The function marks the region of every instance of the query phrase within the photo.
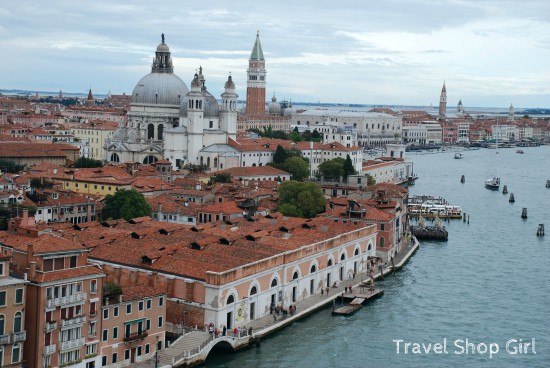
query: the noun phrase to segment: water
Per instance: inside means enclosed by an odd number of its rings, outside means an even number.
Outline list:
[[[550,361],[550,217],[550,189],[545,188],[546,179],[550,179],[550,147],[524,148],[525,154],[517,154],[514,149],[500,149],[501,181],[515,197],[516,202],[510,205],[507,195],[485,189],[484,182],[491,174],[495,150],[466,151],[463,159],[455,161],[453,152],[411,155],[420,178],[410,194],[427,194],[444,196],[451,204],[460,205],[470,217],[469,225],[458,220],[445,223],[449,232],[449,242],[422,242],[420,249],[402,270],[379,284],[385,291],[384,296],[348,318],[332,317],[329,309],[321,311],[263,341],[261,348],[252,348],[240,353],[217,356],[207,362],[207,367],[425,367],[550,367]],[[447,354],[404,354],[403,347],[398,355],[394,339],[422,343],[442,342],[447,339]],[[469,349],[468,354],[454,354],[461,351],[454,344],[458,338],[472,342],[499,345],[500,351],[491,358]],[[512,338],[530,342],[532,338],[536,338],[536,354],[511,355],[505,351],[505,343]],[[535,237],[538,223],[545,223],[547,235],[543,238]],[[520,219],[522,206],[528,208],[528,220]],[[466,176],[466,183],[460,183],[461,174]]]

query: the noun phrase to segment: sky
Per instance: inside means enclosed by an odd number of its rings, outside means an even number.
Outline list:
[[[442,84],[446,83],[449,109],[462,100],[466,110],[471,106],[507,108],[511,103],[516,107],[550,107],[550,0],[471,0],[297,1],[183,1],[23,0],[0,3],[0,89],[15,89],[85,93],[91,87],[94,94],[130,94],[140,78],[149,73],[155,50],[164,32],[174,63],[174,72],[189,86],[196,70],[202,65],[208,89],[217,98],[223,91],[223,85],[230,72],[240,97],[246,98],[246,68],[258,30],[266,62],[268,99],[275,93],[278,99],[306,102],[425,106],[438,105]]]

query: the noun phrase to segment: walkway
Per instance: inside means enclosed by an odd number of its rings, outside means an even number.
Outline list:
[[[296,311],[295,315],[284,317],[280,314],[275,320],[273,315],[268,315],[248,323],[245,327],[247,329],[252,327],[253,331],[252,337],[258,339],[268,335],[298,320],[303,318],[319,309],[324,308],[345,293],[345,289],[351,286],[355,293],[367,289],[361,286],[362,282],[368,280],[368,274],[365,272],[358,275],[353,279],[341,281],[335,288],[329,288],[329,293],[318,293],[295,303]],[[179,338],[168,348],[159,353],[159,363],[158,367],[171,367],[170,363],[173,356],[176,363],[186,352],[194,354],[205,348],[211,347],[213,340],[209,333],[202,331],[195,331],[186,334]],[[379,279],[397,270],[401,269],[419,247],[419,243],[414,238],[414,242],[407,243],[403,245],[399,253],[397,253],[392,262],[380,268],[375,271],[375,279]],[[154,358],[134,366],[142,368],[154,368]],[[243,331],[241,337],[236,339],[241,341],[246,339],[246,344],[251,343],[247,335],[247,331]],[[228,331],[228,336],[233,334]]]

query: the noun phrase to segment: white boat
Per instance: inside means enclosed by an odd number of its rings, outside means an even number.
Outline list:
[[[485,182],[485,187],[488,189],[498,191],[499,189],[500,184],[499,163],[499,155],[498,146],[499,148],[498,140],[498,136],[495,140],[496,158],[495,173],[492,178],[487,179]],[[498,116],[496,121],[497,125],[497,129],[498,127]]]
[[[456,152],[454,156],[455,159],[460,159],[464,158],[464,154],[461,152]]]

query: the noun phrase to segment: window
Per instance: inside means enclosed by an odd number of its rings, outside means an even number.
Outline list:
[[[163,306],[164,302],[164,297],[160,296],[162,297],[159,297],[159,307],[162,306]]]
[[[128,303],[130,304],[126,304],[126,314],[131,314],[132,312],[132,304]]]
[[[103,319],[105,320],[109,319],[109,310],[108,308],[104,308],[103,311]]]
[[[139,301],[138,305],[138,309],[139,311],[143,311],[144,309],[144,303],[143,301]]]
[[[150,299],[149,298],[146,302],[146,307],[148,310],[151,309],[152,304],[152,300]]]
[[[102,358],[102,366],[106,366],[107,364],[107,358],[108,357],[104,356]]]
[[[92,344],[90,345],[86,345],[86,355],[89,356],[87,355],[97,354],[97,344]]]
[[[107,341],[108,339],[108,330],[106,329],[104,329],[102,333],[102,341]]]
[[[119,315],[119,307],[117,306],[116,305],[113,309],[113,315],[114,317],[118,317]]]
[[[114,327],[113,330],[113,339],[117,339],[118,337],[118,327]]]
[[[12,364],[17,363],[20,361],[20,343],[17,343],[12,346],[12,353],[11,362]]]
[[[20,312],[16,312],[14,318],[13,326],[13,331],[14,333],[21,332],[22,326],[22,313]]]
[[[0,276],[3,276],[4,274],[4,263],[0,263]]]
[[[4,315],[0,315],[0,336],[3,335],[4,335],[5,329],[4,323],[5,319]]]
[[[112,356],[112,363],[116,363],[117,361],[117,353],[113,353]]]
[[[145,354],[149,354],[150,352],[150,344],[146,344],[145,347]]]
[[[139,346],[137,348],[137,354],[135,355],[140,356],[142,355],[142,348],[143,347]]]
[[[5,306],[6,304],[6,293],[8,292],[4,291],[1,291],[0,294],[0,306]]]
[[[93,294],[97,293],[97,280],[91,280],[90,285],[90,293],[94,293]]]
[[[126,349],[124,353],[124,359],[126,360],[130,359],[130,350],[128,349]]]
[[[151,321],[152,320],[148,319],[146,321],[146,330],[150,330],[151,326]]]
[[[160,316],[158,318],[158,326],[159,328],[163,327],[163,318],[164,317]]]

